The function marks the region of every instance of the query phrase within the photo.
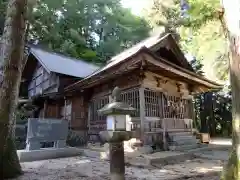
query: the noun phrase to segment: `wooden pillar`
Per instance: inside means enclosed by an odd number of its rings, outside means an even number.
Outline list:
[[[141,139],[143,142],[144,138],[144,133],[145,117],[145,99],[144,90],[146,90],[142,87],[140,87],[139,90],[140,108],[140,123],[141,121],[140,125]]]
[[[66,97],[64,97],[64,120],[66,120],[66,112],[67,102]]]
[[[88,131],[92,130],[91,129],[90,123],[91,119],[91,102],[89,102],[88,107]]]
[[[47,114],[47,100],[44,100],[44,104],[43,113],[43,117],[41,118],[45,118]]]
[[[57,101],[56,104],[56,113],[55,117],[57,118],[61,117],[60,116],[59,103]]]
[[[192,95],[191,102],[191,108],[192,106],[191,110],[192,124],[192,129],[197,129],[196,119],[195,114],[196,116],[195,111],[195,104],[192,102],[194,102],[194,98]]]
[[[164,108],[163,93],[161,93],[161,101],[162,115],[162,122],[163,136],[163,147],[165,151],[166,149],[167,151],[168,147],[166,136],[166,130],[165,115]]]

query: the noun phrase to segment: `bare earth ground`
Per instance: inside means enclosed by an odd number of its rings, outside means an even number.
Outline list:
[[[95,158],[90,158],[80,156],[82,157],[75,157],[41,161],[29,162],[22,163],[22,166],[25,173],[24,175],[14,180],[71,180],[102,180],[109,179],[109,162]],[[174,179],[181,180],[185,179],[194,180],[217,180],[223,164],[222,161],[217,160],[197,159],[192,160],[188,160],[180,164],[168,165],[161,167],[152,167],[146,168],[134,167],[130,166],[126,167],[126,179],[129,180],[169,180]]]
[[[126,166],[126,180],[219,180],[219,176],[222,170],[223,165],[226,161],[228,157],[228,149],[219,150],[215,149],[199,151],[194,154],[200,157],[205,157],[203,158],[196,158],[191,160],[187,160],[187,159],[183,162],[171,165],[166,165],[156,164],[153,166],[132,166],[130,165]],[[26,162],[21,164],[25,174],[13,180],[81,180],[109,180],[109,162],[98,158],[79,156],[78,157],[74,157],[40,161],[30,162]],[[222,140],[217,140],[212,144],[222,142],[226,144],[226,142]]]

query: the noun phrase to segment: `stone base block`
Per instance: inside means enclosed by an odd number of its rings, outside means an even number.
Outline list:
[[[141,146],[143,147],[139,147],[137,151],[138,151],[142,154],[149,154],[153,153],[153,150],[151,146]]]
[[[67,147],[65,148],[45,148],[38,150],[29,150],[31,151],[25,150],[18,150],[17,152],[20,162],[28,162],[40,160],[52,159],[59,158],[76,156],[81,155],[83,152],[83,150],[77,148],[71,147]]]
[[[210,135],[207,133],[200,133],[200,141],[203,143],[209,143],[210,141]]]

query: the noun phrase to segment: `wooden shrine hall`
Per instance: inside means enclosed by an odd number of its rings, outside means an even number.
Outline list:
[[[110,59],[105,66],[98,68],[94,71],[79,78],[80,80],[72,82],[64,86],[63,90],[59,90],[49,93],[41,91],[41,95],[45,105],[40,105],[41,109],[57,109],[62,108],[66,110],[44,113],[44,118],[53,117],[60,118],[60,112],[66,112],[61,118],[65,118],[68,120],[72,130],[85,134],[89,141],[98,141],[97,134],[106,128],[106,117],[98,115],[97,110],[101,108],[110,101],[111,93],[114,87],[118,86],[122,89],[121,99],[136,109],[136,111],[132,117],[132,131],[135,131],[136,137],[141,139],[144,144],[167,144],[175,140],[173,137],[192,135],[194,124],[193,94],[201,93],[215,89],[221,88],[221,86],[215,82],[209,80],[195,72],[187,60],[174,39],[171,34],[164,34],[157,36],[151,37],[126,50]],[[79,72],[85,70],[79,66]],[[72,75],[67,78],[71,79]]]
[[[194,71],[177,44],[171,34],[166,34],[159,36],[151,37],[127,50],[110,59],[106,65],[90,75],[76,83],[65,88],[68,97],[75,96],[70,94],[77,90],[81,90],[83,94],[87,94],[88,99],[85,100],[88,105],[88,113],[87,124],[89,134],[97,134],[102,130],[106,128],[106,118],[98,115],[97,110],[109,102],[110,93],[115,86],[121,87],[122,91],[121,97],[123,101],[134,107],[137,111],[132,117],[132,128],[145,144],[151,144],[158,141],[159,142],[168,141],[166,136],[173,135],[177,133],[191,133],[193,130],[193,124],[194,116],[192,100],[194,93],[200,93],[215,89],[220,88],[220,85],[205,78]]]

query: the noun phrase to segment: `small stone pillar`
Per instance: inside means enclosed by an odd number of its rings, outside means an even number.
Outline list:
[[[117,86],[113,91],[112,94],[112,102],[104,106],[102,109],[98,110],[99,114],[103,115],[107,115],[107,130],[105,131],[101,131],[100,134],[101,138],[109,143],[110,165],[110,176],[111,180],[125,180],[125,169],[124,150],[123,141],[126,141],[131,139],[132,135],[131,131],[126,131],[127,125],[126,126],[127,120],[128,118],[131,113],[135,111],[135,109],[131,107],[127,104],[120,102],[120,90]]]

